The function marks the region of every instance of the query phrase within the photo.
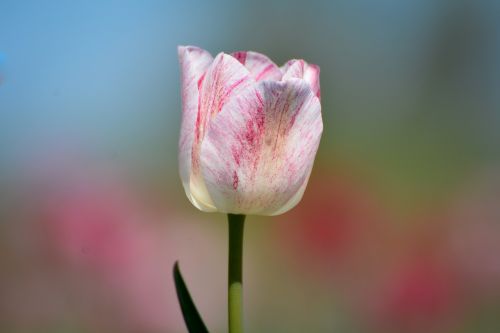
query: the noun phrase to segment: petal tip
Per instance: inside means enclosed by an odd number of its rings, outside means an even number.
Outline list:
[[[310,62],[309,66],[313,68],[313,70],[314,70],[318,72],[319,75],[320,71],[320,66],[316,64],[311,64]]]
[[[206,53],[204,54],[209,54],[209,52],[204,49],[197,46],[191,45],[178,45],[177,48],[178,54],[179,56],[186,55],[190,53],[196,52],[201,54]]]
[[[185,45],[179,45],[177,46],[177,50],[179,57],[182,54],[186,53],[191,46]]]

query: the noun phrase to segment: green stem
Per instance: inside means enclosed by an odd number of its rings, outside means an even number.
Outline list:
[[[242,275],[243,232],[244,228],[245,215],[240,215],[228,214],[229,234],[229,249],[228,272],[228,319],[229,333],[243,333],[243,298]]]

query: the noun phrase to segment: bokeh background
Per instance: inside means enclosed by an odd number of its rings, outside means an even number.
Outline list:
[[[464,333],[500,332],[500,67],[500,1],[398,1],[394,0],[316,1],[25,1],[0,1],[0,331],[8,333],[73,332],[186,333],[176,301],[170,269],[177,258],[202,315],[213,333],[226,331],[226,216],[198,212],[186,199],[177,172],[177,145],[181,117],[177,44],[195,44],[215,53],[249,49],[267,54],[279,65],[291,58],[303,58],[321,67],[324,132],[311,180],[302,202],[294,210],[276,218],[248,217],[246,228],[245,259],[246,326],[248,332]]]

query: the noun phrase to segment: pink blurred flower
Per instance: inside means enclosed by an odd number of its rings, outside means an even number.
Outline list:
[[[275,215],[283,213],[294,207],[301,199],[308,181],[323,129],[320,100],[319,67],[300,60],[291,60],[280,68],[264,55],[252,51],[236,52],[230,55],[221,53],[214,58],[205,50],[192,46],[180,46],[178,50],[182,76],[181,84],[183,108],[179,152],[180,172],[185,191],[192,204],[202,211],[242,214]]]
[[[442,332],[456,325],[464,308],[464,300],[460,284],[460,278],[444,250],[443,241],[447,233],[444,218],[433,218],[431,223],[422,223],[420,218],[417,224],[409,223],[404,227],[391,215],[369,190],[365,182],[355,181],[351,173],[330,169],[328,173],[314,174],[309,185],[310,193],[297,208],[280,218],[284,223],[278,223],[276,235],[282,239],[288,250],[285,255],[305,272],[317,273],[311,278],[322,282],[321,289],[340,301],[341,306],[350,312],[367,331],[394,332]]]
[[[309,187],[309,195],[305,197],[301,205],[279,219],[282,223],[276,225],[276,237],[282,240],[285,248],[293,261],[301,264],[306,269],[314,268],[319,274],[329,280],[335,276],[350,274],[354,271],[359,272],[360,267],[373,266],[367,263],[366,251],[372,253],[381,244],[380,239],[387,237],[380,228],[382,223],[388,219],[381,205],[367,189],[360,185],[344,172],[337,170],[320,170],[320,173],[313,175]]]
[[[454,264],[464,283],[464,287],[468,290],[470,299],[482,302],[487,300],[496,302],[500,302],[500,193],[500,176],[498,172],[481,174],[473,184],[465,187],[450,206],[447,217],[449,232],[446,244],[450,260]]]
[[[406,258],[403,262],[390,269],[379,282],[374,284],[375,292],[373,298],[365,300],[365,306],[371,307],[369,316],[380,331],[387,332],[444,332],[449,330],[459,319],[458,315],[461,308],[462,302],[457,284],[458,280],[447,264],[425,256],[414,258]]]
[[[45,231],[54,254],[62,268],[67,267],[65,271],[80,277],[72,280],[87,285],[89,295],[84,297],[91,307],[107,312],[118,323],[124,327],[135,327],[141,330],[153,332],[167,329],[173,317],[173,310],[168,303],[167,281],[170,277],[170,267],[160,260],[162,253],[170,250],[159,236],[157,228],[153,223],[158,217],[151,216],[122,184],[98,179],[89,179],[87,183],[65,184],[63,192],[54,191],[47,199],[43,215]]]
[[[224,244],[213,231],[195,223],[191,218],[179,215],[166,206],[163,197],[161,208],[141,199],[128,183],[117,176],[118,170],[110,172],[84,170],[64,167],[57,172],[46,170],[40,171],[25,186],[27,192],[23,200],[26,216],[22,223],[8,224],[13,244],[7,244],[6,256],[27,267],[11,271],[9,279],[2,279],[0,306],[9,310],[0,312],[0,329],[8,328],[26,332],[35,332],[42,329],[53,330],[63,327],[73,327],[95,332],[184,332],[185,326],[178,306],[172,275],[173,262],[179,259],[191,290],[207,323],[218,329],[225,325],[224,312],[219,311],[225,304],[223,296],[225,289],[224,263],[217,260],[224,251]]]

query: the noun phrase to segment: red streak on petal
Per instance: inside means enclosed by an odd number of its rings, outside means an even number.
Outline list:
[[[258,81],[271,70],[275,67],[274,66],[273,64],[270,64],[264,68],[255,78],[256,81]]]
[[[247,80],[248,76],[246,76],[242,78],[233,83],[226,91],[224,95],[220,100],[219,103],[217,111],[217,113],[220,112],[227,99],[233,90],[239,85],[246,80]]]
[[[198,110],[195,125],[195,135],[196,141],[198,141],[200,140],[201,132],[201,127],[200,129],[201,123],[201,114],[200,101],[200,97],[199,99],[198,106]]]
[[[235,161],[238,167],[239,165],[240,167],[241,153],[241,149],[239,149],[235,146],[233,146],[232,149],[232,154]]]
[[[264,104],[263,98],[262,97],[259,91],[256,91],[256,96],[259,101],[260,105],[263,106]]]
[[[233,175],[233,184],[232,184],[234,189],[236,190],[238,186],[239,180],[236,170],[235,172],[234,170]]]
[[[200,138],[201,112],[201,89],[205,76],[205,72],[199,79],[197,83],[197,85],[199,93],[198,98],[198,109],[196,121],[195,126],[195,133],[196,139],[198,142]]]
[[[205,76],[206,73],[204,73],[199,79],[197,83],[198,89],[200,92],[202,84],[204,80]]]
[[[247,56],[247,52],[245,51],[237,51],[239,52],[235,52],[232,54],[234,58],[235,58],[243,65],[245,65]]]

